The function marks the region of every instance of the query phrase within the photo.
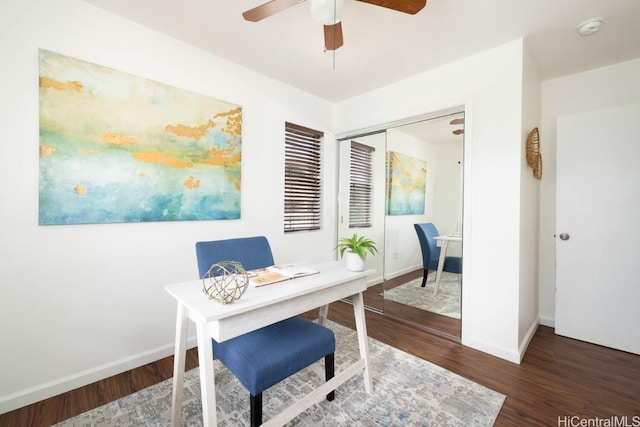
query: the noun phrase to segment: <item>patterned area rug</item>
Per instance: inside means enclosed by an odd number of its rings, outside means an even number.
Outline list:
[[[429,274],[427,282],[424,288],[421,288],[422,278],[416,279],[385,291],[384,298],[400,303],[457,319],[461,319],[461,292],[460,275],[446,272],[443,272],[439,288],[438,295],[434,296],[433,294],[435,282],[435,271]]]
[[[370,338],[369,346],[374,388],[372,395],[365,392],[362,376],[356,376],[339,387],[334,402],[323,401],[315,405],[290,422],[289,426],[492,426],[504,401],[505,396],[435,365]],[[170,379],[63,422],[57,426],[166,426],[170,424],[171,389],[172,383]],[[230,373],[215,360],[218,426],[249,426],[248,393]],[[263,393],[263,420],[267,420],[325,379],[322,363],[316,363]],[[202,426],[202,419],[198,367],[185,373],[185,389],[181,426]],[[333,322],[327,323],[336,332],[337,348],[335,356],[336,373],[359,358],[356,332]]]

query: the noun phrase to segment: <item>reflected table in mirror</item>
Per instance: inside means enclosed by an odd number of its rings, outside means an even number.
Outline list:
[[[442,273],[447,252],[449,246],[449,242],[455,242],[462,243],[462,235],[459,233],[453,233],[451,234],[443,235],[435,237],[436,241],[440,244],[441,248],[437,270],[435,283],[434,288],[434,295],[437,295],[439,288],[440,280],[441,282]]]

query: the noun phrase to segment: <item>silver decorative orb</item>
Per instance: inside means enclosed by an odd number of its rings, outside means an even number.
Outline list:
[[[231,261],[223,261],[212,265],[203,278],[203,291],[209,298],[224,304],[232,303],[240,298],[249,286],[249,278],[244,268],[239,262]]]

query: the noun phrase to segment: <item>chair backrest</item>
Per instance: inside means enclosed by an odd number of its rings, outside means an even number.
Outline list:
[[[250,270],[267,267],[273,265],[274,261],[271,249],[268,240],[263,236],[258,236],[254,237],[238,238],[223,240],[196,242],[196,253],[197,257],[199,274],[201,279],[207,273],[212,264],[224,261],[236,261],[241,263],[245,270]]]
[[[419,240],[422,252],[423,262],[423,269],[433,269],[434,261],[436,266],[440,255],[440,247],[438,247],[435,238],[439,234],[437,229],[433,223],[422,223],[418,224],[414,224]]]

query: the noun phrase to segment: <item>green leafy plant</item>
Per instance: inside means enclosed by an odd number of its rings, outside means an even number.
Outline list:
[[[360,256],[360,258],[364,260],[367,252],[368,252],[374,255],[378,252],[374,241],[363,236],[359,237],[356,233],[352,237],[339,239],[336,249],[338,249],[341,258],[343,257],[344,253],[348,250]]]

